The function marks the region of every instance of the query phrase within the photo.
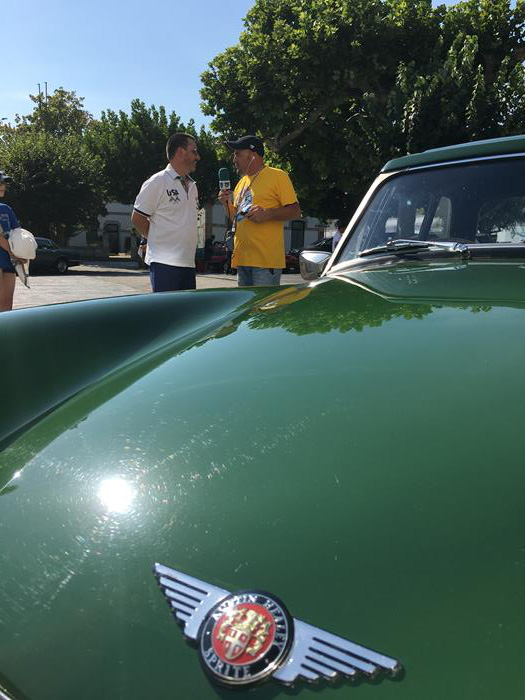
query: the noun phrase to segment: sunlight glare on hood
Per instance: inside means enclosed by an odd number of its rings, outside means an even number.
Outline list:
[[[112,513],[125,513],[129,511],[136,494],[135,490],[129,482],[122,478],[118,477],[103,480],[100,484],[98,491],[98,497],[102,504]]]

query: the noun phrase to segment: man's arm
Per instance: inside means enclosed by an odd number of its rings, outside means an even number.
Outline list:
[[[256,223],[261,223],[272,220],[279,221],[286,221],[301,218],[301,211],[299,203],[295,202],[296,203],[274,208],[264,209],[259,206],[252,206],[246,215],[248,219]]]
[[[148,237],[150,222],[148,217],[134,209],[131,218],[131,222],[140,234],[146,238]]]

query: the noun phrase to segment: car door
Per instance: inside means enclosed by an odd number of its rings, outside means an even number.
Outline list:
[[[53,242],[47,239],[37,238],[37,243],[38,245],[34,267],[41,269],[49,269],[53,267],[55,263],[56,253]]]

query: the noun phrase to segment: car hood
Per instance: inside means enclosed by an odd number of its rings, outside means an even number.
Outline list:
[[[399,679],[313,688],[299,683],[292,692],[272,681],[248,694],[264,699],[298,693],[304,697],[370,698],[415,700],[514,697],[520,696],[525,550],[521,364],[525,335],[525,306],[517,291],[510,302],[497,295],[510,268],[482,266],[420,268],[393,284],[385,269],[366,279],[359,272],[296,287],[151,295],[19,311],[1,319],[4,396],[12,397],[13,409],[2,421],[4,449],[0,456],[0,631],[0,685],[15,697],[35,700],[166,697],[200,698],[233,697],[233,692],[213,686],[174,621],[151,571],[156,561],[228,590],[263,589],[280,596],[293,616],[400,660],[406,672]],[[413,290],[425,276],[448,294],[414,301]],[[484,294],[468,301],[453,286],[464,271]]]

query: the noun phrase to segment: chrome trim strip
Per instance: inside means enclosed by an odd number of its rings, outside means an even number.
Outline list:
[[[361,216],[373,195],[382,183],[399,173],[399,171],[395,171],[391,173],[381,173],[375,178],[353,214],[338,244],[322,273],[319,279],[327,277],[330,271],[337,264],[335,261],[340,251],[349,237],[349,232],[353,231]]]
[[[178,619],[182,622],[188,622],[191,618],[191,613],[178,609],[173,605],[171,606],[177,611],[175,614]]]
[[[173,608],[182,612],[186,612],[191,615],[196,608],[192,606],[186,602],[177,597],[174,593],[166,590],[165,595],[173,600],[170,601]]]
[[[11,696],[9,696],[6,694],[0,689],[0,700],[13,700],[15,699]]]

